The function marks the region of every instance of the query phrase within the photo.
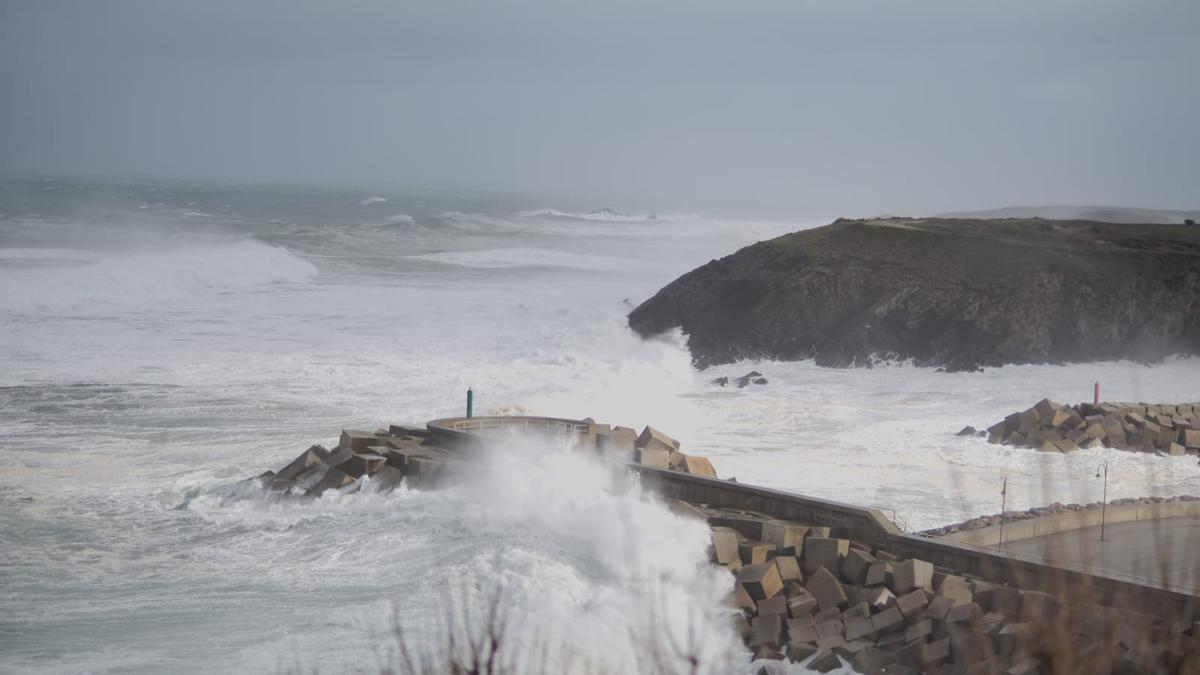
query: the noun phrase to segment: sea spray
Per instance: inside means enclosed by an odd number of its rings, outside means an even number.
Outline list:
[[[421,633],[422,617],[446,615],[464,601],[475,607],[469,619],[483,622],[492,594],[502,594],[506,620],[519,629],[505,649],[544,647],[541,664],[525,664],[539,672],[562,672],[577,668],[600,673],[646,672],[654,661],[687,663],[694,656],[702,673],[729,673],[745,667],[750,660],[732,630],[730,610],[722,602],[732,588],[732,576],[707,562],[708,528],[703,522],[682,518],[644,494],[620,466],[606,465],[564,443],[507,432],[487,445],[482,470],[443,495],[460,503],[456,526],[487,545],[478,547],[470,558],[440,568],[432,584],[453,591],[429,597],[435,606],[397,615],[404,635],[419,635],[415,648],[449,649],[436,634]],[[468,622],[458,628],[466,635],[478,635],[483,627]]]

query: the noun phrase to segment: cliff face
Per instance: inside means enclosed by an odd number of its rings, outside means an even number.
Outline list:
[[[1150,362],[1176,353],[1200,354],[1200,227],[1114,224],[1084,221],[917,219],[892,218],[869,220],[840,220],[830,225],[761,242],[686,273],[630,313],[629,326],[643,337],[679,326],[687,333],[694,362],[702,367],[754,356],[791,360],[814,358],[819,365],[842,367],[868,364],[873,357],[911,358],[921,365],[960,369],[1016,363],[1073,362],[1127,358]]]

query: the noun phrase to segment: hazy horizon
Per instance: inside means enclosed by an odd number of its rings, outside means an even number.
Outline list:
[[[1015,2],[999,7],[935,0],[904,7],[874,0],[851,5],[804,2],[760,2],[729,7],[711,2],[606,3],[588,7],[530,0],[523,2],[354,3],[348,9],[320,3],[9,2],[0,7],[0,77],[7,103],[0,111],[0,171],[4,174],[136,178],[206,183],[252,183],[451,190],[539,196],[614,208],[812,216],[934,213],[1025,205],[1110,205],[1160,209],[1193,209],[1200,143],[1193,119],[1200,93],[1188,71],[1200,58],[1200,6],[1185,0]]]

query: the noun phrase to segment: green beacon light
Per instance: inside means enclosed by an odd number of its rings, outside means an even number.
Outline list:
[[[469,418],[473,417],[473,403],[474,395],[473,390],[469,387],[467,392],[466,405],[466,417]]]

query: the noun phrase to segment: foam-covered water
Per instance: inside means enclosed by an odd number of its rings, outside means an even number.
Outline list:
[[[644,342],[629,334],[622,317],[637,303],[686,270],[761,238],[811,224],[577,211],[461,195],[192,188],[6,181],[0,187],[0,669],[24,672],[373,670],[393,613],[416,620],[435,610],[439,590],[467,578],[501,579],[562,645],[615,672],[629,667],[627,628],[647,616],[646,598],[657,597],[669,613],[703,618],[716,646],[725,646],[718,599],[727,580],[702,566],[704,535],[605,470],[559,450],[509,441],[497,453],[536,454],[545,462],[498,462],[487,481],[456,490],[331,497],[303,505],[221,498],[224,485],[278,466],[314,442],[333,443],[338,431],[459,414],[469,385],[481,410],[520,407],[539,413],[661,427],[738,479],[886,509],[915,529],[998,509],[1000,483],[1008,476],[1011,507],[1100,498],[1095,464],[1110,460],[1109,497],[1200,492],[1200,470],[1190,458],[1162,458],[1101,450],[1050,456],[952,436],[963,425],[984,426],[1045,396],[1065,401],[1085,400],[1098,379],[1110,400],[1200,400],[1200,360],[995,369],[982,374],[947,374],[903,366],[838,372],[803,363],[747,363],[697,373],[678,334]],[[770,379],[766,387],[717,388],[708,380],[754,369]]]

